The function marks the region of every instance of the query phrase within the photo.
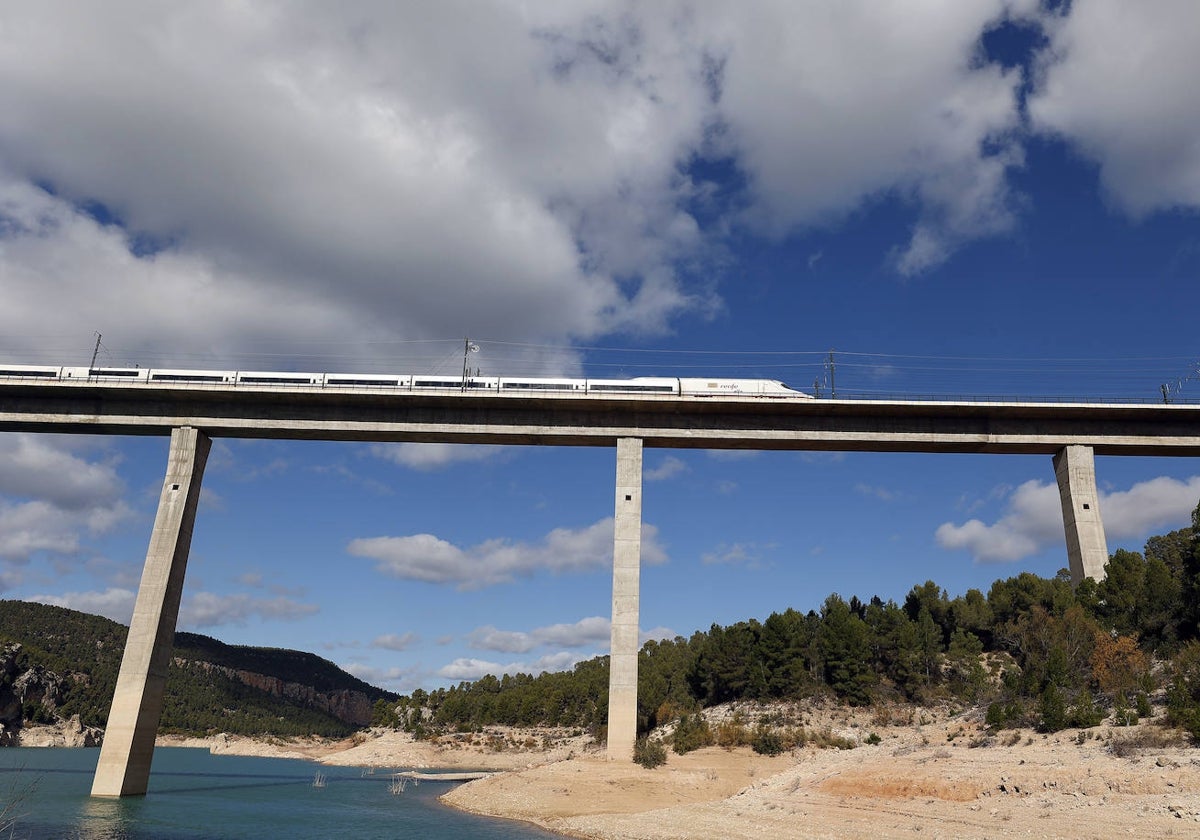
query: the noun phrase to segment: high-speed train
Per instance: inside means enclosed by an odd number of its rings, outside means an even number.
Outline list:
[[[228,386],[390,390],[404,392],[439,391],[508,392],[614,395],[651,395],[701,397],[746,397],[808,399],[813,397],[788,387],[778,380],[726,378],[640,377],[629,379],[593,379],[435,375],[346,374],[256,371],[220,371],[123,367],[66,367],[0,364],[0,380],[126,383]]]

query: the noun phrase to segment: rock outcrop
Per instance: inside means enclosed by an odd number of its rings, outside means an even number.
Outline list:
[[[101,745],[104,731],[100,728],[83,725],[79,715],[75,715],[70,718],[48,725],[26,725],[20,732],[18,742],[20,746],[39,747],[97,747]]]
[[[310,686],[245,670],[235,669],[206,662],[178,658],[174,659],[177,665],[202,668],[206,671],[219,673],[278,698],[288,699],[329,714],[353,726],[367,726],[372,720],[373,702],[365,693],[347,689],[321,692]]]
[[[17,657],[21,649],[21,645],[13,643],[0,647],[0,746],[11,746],[16,745],[23,718],[23,706],[13,689],[13,684],[17,676]]]

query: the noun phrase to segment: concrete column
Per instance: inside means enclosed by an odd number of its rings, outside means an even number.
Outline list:
[[[642,464],[642,441],[634,437],[617,440],[616,493],[614,528],[614,551],[607,752],[608,760],[632,761],[634,743],[636,739],[639,630]]]
[[[1109,555],[1098,503],[1093,450],[1090,446],[1068,445],[1061,450],[1052,458],[1060,494],[1072,582],[1076,585],[1086,577],[1099,581],[1103,580]]]
[[[91,793],[94,797],[146,794],[157,727],[161,714],[165,685],[203,472],[210,447],[210,439],[197,429],[188,427],[172,430],[167,470],[104,737]]]

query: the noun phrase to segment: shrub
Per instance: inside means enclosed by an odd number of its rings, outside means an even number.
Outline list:
[[[1004,728],[1006,723],[1006,717],[1004,705],[999,702],[993,702],[988,706],[985,721],[987,726],[993,729],[999,730]]]
[[[659,741],[650,739],[647,735],[635,740],[633,757],[634,762],[647,769],[653,769],[666,763],[667,759],[666,747]]]
[[[1103,692],[1114,694],[1130,690],[1140,683],[1149,670],[1149,664],[1146,656],[1138,647],[1136,639],[1129,636],[1120,636],[1113,638],[1105,634],[1098,634],[1091,659],[1091,669],[1098,685]]]
[[[672,737],[672,742],[675,752],[681,755],[702,747],[711,746],[714,742],[714,736],[707,722],[702,715],[682,715],[677,724]]]
[[[1087,728],[1096,726],[1102,722],[1105,716],[1104,711],[1095,703],[1092,693],[1085,688],[1080,691],[1068,714],[1068,725],[1079,728]]]
[[[765,755],[777,755],[784,752],[783,740],[776,731],[761,725],[755,732],[751,746],[754,752]]]
[[[1051,682],[1042,693],[1039,702],[1040,721],[1038,730],[1045,733],[1051,733],[1059,731],[1067,726],[1067,711],[1066,704],[1060,689]]]
[[[1178,732],[1153,726],[1142,726],[1130,731],[1128,735],[1113,737],[1109,743],[1109,750],[1114,756],[1126,758],[1136,757],[1145,751],[1181,746],[1182,737]]]
[[[732,749],[741,746],[746,746],[752,744],[752,738],[740,715],[735,715],[732,719],[721,722],[717,727],[716,736],[716,743],[726,749]]]
[[[1153,710],[1148,696],[1146,692],[1139,692],[1136,698],[1136,711],[1139,716],[1148,718],[1153,716]]]
[[[1139,716],[1137,712],[1129,708],[1127,700],[1123,693],[1117,695],[1114,701],[1114,715],[1113,719],[1116,726],[1131,726],[1136,725],[1139,721]]]

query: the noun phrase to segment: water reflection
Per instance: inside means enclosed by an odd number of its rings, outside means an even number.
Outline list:
[[[89,797],[82,802],[77,837],[81,840],[122,840],[128,836],[130,826],[132,822],[130,812],[137,806],[135,801],[127,799]]]

